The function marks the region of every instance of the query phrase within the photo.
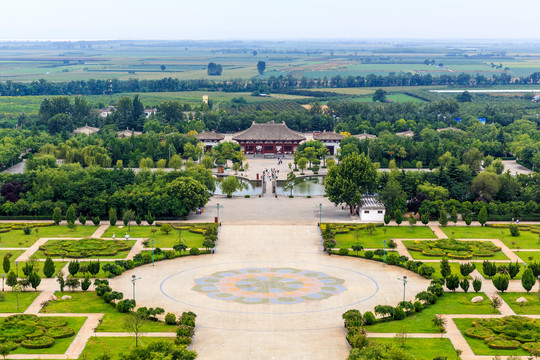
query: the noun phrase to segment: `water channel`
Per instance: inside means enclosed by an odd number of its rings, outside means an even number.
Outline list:
[[[320,196],[325,194],[325,176],[308,176],[306,177],[298,178],[292,191],[292,195],[297,196]],[[254,196],[259,196],[262,192],[262,181],[252,181],[239,178],[239,182],[243,185],[243,189],[233,193],[233,196],[243,196],[247,195]],[[285,180],[278,180],[276,191],[278,195],[289,195],[291,190],[284,190]],[[219,187],[221,178],[217,178],[215,194],[218,195],[223,195],[220,186]],[[271,182],[267,182],[267,193],[271,193]]]

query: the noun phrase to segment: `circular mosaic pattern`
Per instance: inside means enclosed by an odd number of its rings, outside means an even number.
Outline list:
[[[226,301],[232,301],[244,304],[294,304],[311,301],[318,301],[326,299],[346,290],[344,280],[329,276],[322,272],[303,270],[292,268],[245,268],[245,269],[222,271],[195,280],[196,285],[191,290],[204,293],[211,298]]]

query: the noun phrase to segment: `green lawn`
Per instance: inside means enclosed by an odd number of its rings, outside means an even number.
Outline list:
[[[34,228],[31,234],[28,235],[24,234],[23,230],[14,230],[0,234],[1,239],[0,243],[0,247],[30,247],[34,242],[40,238],[81,238],[90,236],[96,231],[97,226],[91,226],[87,225],[85,226],[78,226],[72,230],[65,226],[50,226]],[[35,232],[36,228],[39,232]]]
[[[116,359],[122,354],[127,354],[131,349],[135,347],[135,337],[91,337],[81,355],[81,358],[96,359],[96,358],[105,354],[111,356],[112,359]],[[143,337],[139,339],[139,346],[148,346],[150,343],[163,340],[174,342],[174,338]]]
[[[89,256],[85,259],[125,259],[129,253],[131,249],[136,242],[135,240],[130,240],[126,242],[130,245],[130,250],[119,251],[114,255],[107,256],[101,255]],[[30,257],[36,259],[45,259],[46,257],[44,251],[38,250]],[[71,241],[76,242],[81,240],[49,240],[43,245],[47,245],[59,241]],[[63,259],[61,256],[52,256],[52,258]],[[106,240],[112,242],[114,240]],[[68,259],[67,256],[65,259]]]
[[[538,283],[531,291],[530,293],[520,292],[512,292],[498,293],[502,298],[512,309],[516,314],[521,315],[536,315],[540,314],[540,306],[539,295],[536,290],[538,289]],[[514,301],[520,297],[523,297],[527,299],[528,302],[522,306],[521,306]]]
[[[540,262],[540,251],[515,251],[515,254],[519,257],[525,262],[530,263],[531,261]]]
[[[3,301],[0,301],[0,313],[21,313],[25,311],[32,303],[35,299],[40,293],[39,291],[29,291],[19,292],[18,297],[19,304],[19,308],[17,311],[17,302],[16,293],[12,292],[10,288],[6,284],[4,293],[2,293],[5,297]]]
[[[538,234],[535,234],[530,231],[521,231],[519,237],[514,237],[510,235],[509,229],[474,226],[450,226],[441,228],[450,238],[453,234],[456,239],[499,239],[510,248],[517,249],[518,245],[522,249],[540,249],[540,245],[538,241],[539,237]]]
[[[55,294],[59,299],[64,295],[69,295],[73,299],[65,300],[58,300],[51,303],[41,311],[45,313],[104,313],[104,316],[96,331],[109,332],[124,332],[126,331],[123,325],[123,319],[127,315],[117,312],[113,305],[107,304],[93,292],[56,292]],[[142,327],[142,332],[175,332],[176,326],[171,326],[161,322],[145,321]]]
[[[2,262],[6,254],[11,254],[10,261],[10,270],[13,269],[15,269],[15,261],[23,252],[24,254],[24,250],[0,250],[0,259]],[[4,272],[3,269],[1,270],[2,274]]]
[[[383,240],[387,240],[391,238],[398,239],[425,239],[436,238],[436,237],[429,227],[417,226],[411,231],[410,227],[406,226],[396,227],[398,226],[387,226],[383,227],[378,227],[374,233],[370,235],[363,230],[358,230],[358,242],[366,248],[383,248]],[[355,230],[352,230],[344,234],[336,234],[335,239],[337,242],[336,248],[344,247],[351,248],[352,245],[357,243],[357,234]]]
[[[432,260],[436,259],[440,260],[444,257],[440,256],[427,256],[422,254],[422,252],[418,251],[409,250],[409,252],[414,260]],[[474,257],[470,260],[486,259],[487,260],[509,260],[507,256],[503,253],[500,251],[498,251],[493,254],[495,255],[491,257],[481,258]],[[406,240],[402,243],[407,247],[410,245],[414,244],[415,240]]]
[[[488,279],[488,278],[483,271],[483,267],[482,263],[484,262],[478,262],[477,261],[476,266],[481,275],[486,279]],[[520,280],[524,271],[524,268],[523,264],[520,264],[520,270],[518,274],[514,277],[514,280]],[[500,262],[496,263],[497,266],[507,265],[510,263],[498,263]]]
[[[502,356],[510,356],[515,355],[520,356],[529,355],[531,354],[520,348],[515,350],[508,350],[492,349],[488,347],[482,339],[476,339],[465,336],[464,337],[470,346],[475,355],[488,355],[493,356],[497,355]],[[472,327],[472,322],[476,319],[454,319],[455,324],[462,333],[469,328]]]
[[[408,354],[413,356],[415,360],[432,360],[438,356],[445,357],[449,359],[454,359],[456,355],[455,350],[450,340],[445,338],[406,338],[404,351]],[[397,339],[393,338],[369,338],[370,342],[381,344],[393,344],[397,346],[401,346]]]
[[[51,348],[39,349],[30,349],[19,347],[15,350],[10,353],[13,354],[61,354],[65,353],[72,342],[75,338],[76,335],[68,338],[59,339],[55,339],[55,343]],[[67,326],[72,328],[75,332],[77,334],[87,318],[85,317],[61,317],[67,320]]]
[[[429,306],[420,312],[407,317],[403,320],[399,321],[391,321],[378,323],[366,327],[366,331],[372,333],[389,333],[396,332],[419,333],[437,333],[438,329],[432,326],[431,321],[435,314],[491,314],[493,313],[488,300],[484,293],[446,293],[433,305]],[[484,296],[484,302],[480,303],[471,303],[471,299],[476,296]]]
[[[132,225],[129,232],[127,227],[118,228],[120,226],[109,227],[103,236],[105,238],[112,238],[113,234],[115,234],[117,239],[120,238],[124,238],[127,232],[131,238],[143,238],[154,239],[156,240],[155,247],[166,248],[172,248],[175,244],[179,243],[179,230],[174,230],[167,235],[161,231],[159,227],[155,226],[142,226]],[[195,247],[202,248],[202,243],[205,237],[201,234],[192,233],[187,230],[182,230],[181,233],[182,240],[186,243],[188,248]],[[158,230],[154,233],[152,233],[152,229]]]

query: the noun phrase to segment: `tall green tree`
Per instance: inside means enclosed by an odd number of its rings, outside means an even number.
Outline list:
[[[6,253],[3,258],[3,270],[5,274],[8,274],[10,270],[10,259],[11,255],[10,253]]]
[[[109,211],[109,221],[111,226],[115,226],[118,219],[117,218],[117,210],[114,208],[110,208]]]
[[[524,289],[528,292],[532,289],[536,282],[536,278],[535,277],[532,269],[528,267],[524,272],[522,276],[521,282]]]
[[[53,211],[53,220],[57,226],[58,226],[62,219],[62,211],[60,207],[55,207]]]
[[[393,215],[397,209],[403,213],[407,208],[406,195],[402,188],[400,183],[395,177],[391,175],[386,185],[379,193],[379,200],[382,201],[388,211]]]
[[[264,72],[266,68],[266,62],[264,61],[259,61],[257,64],[257,69],[260,75],[261,73],[261,76]]]
[[[123,222],[125,226],[128,226],[128,231],[132,230],[130,228],[131,220],[132,222],[135,218],[135,214],[133,210],[131,209],[127,209],[129,210],[124,211],[123,218]]]
[[[349,207],[351,215],[354,210],[354,206],[361,203],[362,195],[370,193],[375,189],[377,182],[377,171],[372,161],[363,154],[358,155],[353,154],[344,158],[339,165],[333,166],[328,172],[325,190],[330,201],[337,205],[344,203]]]
[[[68,224],[70,227],[74,226],[74,225],[76,218],[76,213],[74,204],[71,204],[68,208],[66,212],[66,220]]]
[[[47,257],[47,258],[44,265],[43,271],[44,275],[48,278],[51,278],[54,274],[55,270],[55,266],[53,260],[49,257]]]
[[[478,220],[482,227],[486,223],[488,218],[488,214],[487,211],[486,206],[483,206],[481,210],[479,212],[478,216]]]

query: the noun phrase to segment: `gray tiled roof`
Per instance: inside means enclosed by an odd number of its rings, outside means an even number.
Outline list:
[[[355,137],[356,137],[361,140],[370,139],[375,139],[378,137],[375,135],[368,134],[364,132],[365,133],[353,135]]]
[[[233,138],[233,140],[238,141],[262,140],[271,141],[300,141],[305,140],[304,136],[292,130],[284,123],[268,123],[262,124],[254,122],[251,127],[237,134]]]
[[[202,140],[215,140],[219,141],[224,139],[225,137],[224,135],[216,133],[215,131],[210,131],[208,132],[206,131],[201,132],[201,133],[194,135],[197,139]]]
[[[313,139],[316,140],[320,140],[324,141],[324,140],[328,141],[330,140],[341,141],[346,136],[337,133],[335,132],[321,132],[323,133],[315,134],[313,135]]]
[[[441,128],[436,130],[437,132],[448,131],[456,131],[463,132],[463,130],[450,126],[450,127]]]

